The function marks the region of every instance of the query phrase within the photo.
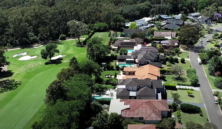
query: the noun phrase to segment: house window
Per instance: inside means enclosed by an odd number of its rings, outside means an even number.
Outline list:
[[[143,120],[143,117],[140,117],[139,120]]]
[[[131,119],[134,119],[132,116]]]

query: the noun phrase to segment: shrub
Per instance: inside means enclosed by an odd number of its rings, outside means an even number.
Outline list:
[[[220,77],[216,77],[214,81],[215,88],[216,87],[220,89],[222,89],[222,78]]]
[[[213,36],[214,39],[218,38],[219,34],[218,33],[214,33]]]
[[[113,86],[117,85],[117,80],[113,78],[110,78],[106,80],[105,83],[106,84],[115,85]]]
[[[160,78],[160,79],[165,80],[166,76],[165,78],[165,75],[161,75]]]
[[[200,107],[189,104],[184,103],[180,105],[180,107],[183,112],[194,113],[200,113],[201,111]]]
[[[116,70],[119,70],[120,69],[119,65],[116,65]]]
[[[176,56],[174,59],[174,62],[178,63],[178,58]]]
[[[214,94],[216,96],[218,96],[219,92],[220,91],[215,91]]]
[[[60,40],[66,40],[66,35],[65,34],[61,34],[59,37]]]
[[[163,83],[163,87],[164,85],[166,89],[173,89],[171,90],[176,89],[176,84],[172,83]]]
[[[178,108],[178,105],[174,102],[172,105],[172,108],[175,112]]]
[[[102,107],[102,105],[97,101],[95,100],[91,102],[91,108],[94,114],[98,114],[99,112],[103,110]]]
[[[167,57],[165,57],[165,61],[168,61],[170,59]]]
[[[177,117],[180,117],[181,115],[181,114],[179,110],[177,110]]]
[[[192,95],[193,93],[193,91],[191,90],[187,90],[188,95]]]
[[[151,39],[155,40],[167,40],[167,38],[159,37],[155,37]]]
[[[183,58],[181,58],[181,63],[185,63],[185,59]]]
[[[103,105],[104,104],[110,105],[110,101],[112,100],[102,99],[98,99],[95,101],[97,101],[101,104]]]
[[[172,64],[168,62],[165,64],[168,66],[172,66]]]
[[[189,68],[187,71],[188,76],[189,75],[193,73],[196,74],[196,70],[192,68]]]
[[[199,113],[201,117],[202,115],[203,117],[203,113],[202,112]]]
[[[170,63],[174,63],[174,58],[171,56],[170,55],[169,61]]]
[[[191,85],[195,85],[195,87],[198,83],[198,78],[196,74],[194,73],[192,74],[189,75],[189,76],[191,84]]]
[[[169,69],[160,69],[160,73],[162,74],[169,73],[172,71]]]
[[[221,76],[221,72],[218,71],[218,73],[217,71],[215,75],[218,76],[216,77]]]

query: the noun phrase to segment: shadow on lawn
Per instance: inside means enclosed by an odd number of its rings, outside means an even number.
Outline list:
[[[12,79],[6,79],[1,81],[0,82],[0,93],[2,93],[16,89],[18,86],[22,84],[22,82],[20,81],[16,81]]]
[[[187,78],[181,77],[172,77],[173,81],[182,82],[186,82],[187,80]]]
[[[56,60],[51,60],[47,62],[45,62],[45,65],[56,64],[61,64],[63,59],[61,58],[60,58]]]
[[[11,70],[6,71],[0,72],[0,79],[10,77],[14,74],[13,73]]]

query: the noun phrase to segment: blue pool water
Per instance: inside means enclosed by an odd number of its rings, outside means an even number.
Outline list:
[[[101,96],[93,96],[93,100],[98,99],[111,100],[113,98],[104,98]]]
[[[119,64],[120,67],[124,67],[122,66],[129,67],[134,67],[134,64]]]
[[[127,50],[129,54],[129,52],[134,52],[134,50]]]

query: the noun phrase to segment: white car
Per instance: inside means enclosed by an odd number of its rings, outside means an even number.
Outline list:
[[[202,62],[200,58],[198,56],[197,60],[199,64],[202,64]]]
[[[218,104],[218,99],[215,95],[214,97],[215,101],[215,104]]]

